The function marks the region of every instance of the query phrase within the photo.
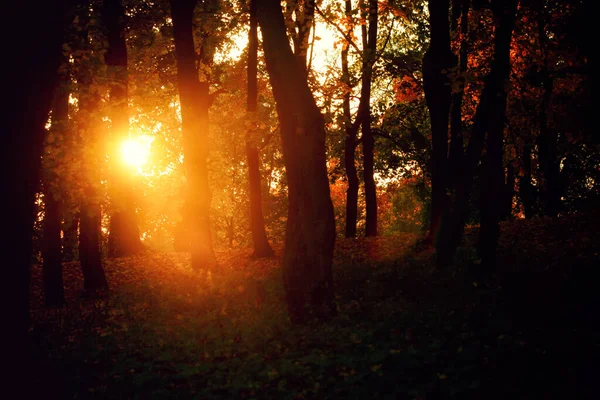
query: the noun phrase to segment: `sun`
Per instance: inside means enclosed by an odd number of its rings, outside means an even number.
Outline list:
[[[149,141],[145,140],[140,140],[144,138],[140,138],[138,139],[128,139],[122,143],[121,148],[121,154],[124,162],[128,165],[138,168],[142,166],[148,162],[149,154]]]

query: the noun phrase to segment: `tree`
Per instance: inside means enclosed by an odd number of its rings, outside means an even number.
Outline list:
[[[311,62],[308,58],[308,53],[310,32],[314,22],[315,6],[315,0],[297,0],[285,3],[285,20],[288,34],[292,41],[293,45],[293,52],[296,57],[298,63],[305,78],[307,78],[310,67],[307,62]]]
[[[467,150],[461,168],[462,175],[455,180],[454,191],[447,211],[443,217],[440,229],[440,238],[436,244],[436,253],[437,263],[440,268],[451,263],[455,252],[463,236],[465,222],[469,212],[469,201],[476,169],[480,162],[487,136],[485,177],[489,185],[483,194],[486,198],[482,217],[478,250],[485,263],[491,263],[494,259],[499,231],[498,223],[500,207],[496,194],[503,190],[504,176],[502,161],[502,141],[505,124],[506,98],[505,83],[510,72],[510,47],[517,6],[517,1],[512,0],[505,2],[496,2],[494,15],[496,22],[494,40],[494,54],[490,69],[484,81],[484,85],[477,108]]]
[[[0,244],[0,256],[4,265],[3,274],[8,290],[3,292],[3,302],[8,305],[5,309],[4,339],[9,347],[7,364],[10,368],[5,376],[9,391],[22,393],[26,398],[32,388],[27,386],[30,378],[28,351],[29,307],[29,289],[33,223],[34,195],[38,187],[40,160],[45,125],[51,105],[61,53],[62,34],[65,2],[51,0],[32,7],[30,3],[18,2],[8,4],[4,14],[9,17],[2,25],[2,36],[14,38],[6,43],[5,52],[11,55],[11,62],[4,63],[6,77],[5,88],[12,98],[3,108],[2,120],[4,125],[0,158],[0,190],[4,196],[4,211]]]
[[[361,47],[357,45],[352,37],[355,25],[353,17],[357,10],[352,9],[352,1],[344,1],[344,13],[345,29],[338,25],[327,15],[319,10],[320,15],[340,32],[344,38],[341,57],[342,68],[341,81],[343,86],[342,107],[345,134],[344,151],[344,164],[348,186],[346,194],[346,214],[345,237],[354,237],[356,233],[359,188],[358,173],[355,162],[355,153],[357,145],[362,145],[363,161],[363,177],[366,206],[366,217],[365,232],[366,236],[377,236],[377,201],[376,186],[374,178],[374,151],[375,143],[372,125],[371,97],[374,66],[378,57],[377,50],[378,26],[378,2],[374,0],[359,3],[361,38]],[[358,109],[353,122],[350,107],[350,99],[353,85],[349,65],[349,52],[350,46],[358,51],[360,60],[360,79],[361,84]],[[362,137],[358,138],[359,129]]]
[[[376,186],[374,178],[374,138],[371,126],[371,109],[370,105],[371,91],[371,83],[373,72],[373,66],[376,57],[377,43],[378,0],[369,0],[368,5],[368,28],[364,23],[361,27],[363,47],[363,62],[361,82],[361,99],[358,112],[357,119],[361,121],[363,161],[363,177],[365,188],[366,212],[366,222],[365,233],[367,237],[377,235],[377,207]]]
[[[140,238],[132,192],[131,177],[127,172],[122,171],[119,154],[119,147],[129,136],[128,89],[128,76],[127,67],[128,61],[124,27],[125,9],[121,0],[104,0],[101,14],[108,46],[105,56],[110,92],[110,116],[112,124],[110,132],[111,140],[110,152],[112,165],[111,188],[111,201],[112,211],[110,219],[108,250],[108,255],[112,257],[126,256],[139,252],[143,247]]]
[[[507,96],[505,85],[510,73],[510,48],[516,16],[518,1],[513,0],[504,2],[498,2],[493,10],[496,21],[495,55],[492,69],[497,75],[493,76],[495,83],[493,96],[490,100],[491,105],[487,118],[487,133],[485,167],[486,190],[482,191],[481,196],[485,198],[481,210],[481,220],[477,251],[486,266],[490,266],[495,260],[497,244],[500,233],[499,223],[503,205],[503,194],[505,190],[505,177],[503,161],[504,145],[503,141],[505,127]],[[476,130],[474,134],[480,134]]]
[[[432,160],[431,181],[432,199],[429,235],[430,240],[435,240],[446,202],[448,161],[448,125],[451,102],[451,95],[449,73],[455,62],[455,57],[451,50],[450,43],[449,16],[449,0],[443,1],[429,1],[430,45],[423,59],[423,79],[425,96],[429,110],[431,122],[432,144]]]
[[[51,127],[46,139],[45,150],[43,157],[43,167],[42,181],[44,197],[44,217],[43,238],[44,242],[43,253],[43,274],[45,303],[49,306],[62,306],[65,302],[63,285],[62,264],[61,222],[64,199],[60,184],[60,173],[63,160],[60,156],[59,148],[64,143],[58,138],[64,138],[67,129],[69,102],[69,89],[66,74],[62,74],[60,81],[55,90],[51,119]],[[68,61],[63,59],[63,65]]]
[[[246,152],[248,167],[248,175],[250,195],[250,223],[255,257],[269,257],[274,254],[267,238],[262,207],[261,181],[258,150],[254,141],[255,128],[249,132],[246,144]],[[250,123],[255,127],[255,122],[252,118],[256,114],[258,90],[257,85],[258,43],[258,25],[256,17],[256,0],[250,0],[250,23],[248,47],[248,59],[247,72],[248,78],[247,111],[251,119]]]
[[[207,160],[208,111],[210,106],[209,91],[209,83],[205,76],[212,57],[212,53],[206,40],[200,44],[201,48],[199,60],[199,72],[196,66],[196,54],[194,43],[193,19],[196,0],[170,0],[177,65],[177,84],[180,98],[182,125],[184,140],[184,149],[188,188],[187,200],[184,215],[184,222],[190,235],[189,239],[192,256],[192,267],[196,269],[211,268],[215,263],[212,242],[210,218],[210,210],[211,196],[208,181],[208,173]],[[198,76],[200,71],[204,78],[201,82]],[[209,36],[209,32],[203,32],[205,39]]]
[[[78,252],[77,247],[78,242],[79,220],[79,214],[76,208],[72,207],[64,207],[62,231],[62,257],[63,261],[67,262],[76,260]]]
[[[84,290],[87,295],[93,295],[108,290],[108,283],[103,269],[100,244],[101,240],[101,189],[98,174],[103,157],[98,148],[101,121],[100,112],[101,100],[98,86],[94,82],[96,69],[99,62],[98,51],[92,48],[88,26],[91,18],[88,5],[82,5],[79,10],[79,22],[81,29],[79,33],[79,55],[75,61],[77,66],[76,77],[78,85],[78,99],[77,128],[82,139],[80,146],[80,162],[83,167],[78,178],[81,186],[80,206],[79,255],[84,281]]]
[[[358,201],[359,183],[357,168],[356,167],[355,152],[357,144],[358,119],[352,124],[351,108],[350,105],[351,83],[348,56],[350,43],[347,39],[343,44],[341,56],[341,60],[342,74],[341,79],[344,86],[343,101],[343,111],[346,134],[344,148],[344,164],[348,186],[346,196],[345,238],[352,238],[356,236],[357,230]],[[352,13],[352,7],[351,0],[345,0],[345,12],[346,18],[350,18]],[[353,29],[353,25],[351,23],[346,34],[349,38]]]
[[[267,67],[279,117],[288,187],[289,204],[283,265],[284,284],[289,312],[293,322],[302,323],[316,317],[325,319],[336,314],[333,292],[332,264],[335,235],[335,224],[325,160],[325,140],[324,119],[317,106],[299,65],[289,45],[283,14],[279,2],[275,0],[259,0],[257,6],[257,15],[263,38],[263,45]]]

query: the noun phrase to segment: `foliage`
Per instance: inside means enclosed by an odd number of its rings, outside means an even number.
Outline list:
[[[363,239],[339,240],[336,246],[335,277],[339,317],[322,326],[294,327],[288,323],[278,260],[250,260],[250,250],[218,252],[220,272],[193,272],[187,254],[153,253],[108,261],[105,266],[112,290],[109,298],[83,299],[78,293],[82,278],[77,263],[65,264],[67,309],[47,309],[42,306],[41,270],[34,267],[31,335],[39,360],[31,364],[32,385],[63,398],[193,398],[385,398],[507,398],[517,393],[532,398],[552,396],[580,398],[593,388],[591,381],[567,379],[568,374],[584,374],[592,366],[597,329],[592,323],[599,299],[591,280],[600,247],[597,214],[551,219],[539,219],[503,224],[498,268],[494,277],[481,278],[472,245],[477,232],[468,230],[458,271],[441,274],[433,270],[432,252],[413,247],[418,236],[409,234]],[[563,241],[565,233],[573,239],[566,247]]]

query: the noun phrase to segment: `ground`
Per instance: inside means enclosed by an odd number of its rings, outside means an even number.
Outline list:
[[[106,298],[89,299],[81,296],[82,278],[78,263],[65,264],[65,283],[68,307],[50,310],[42,306],[41,268],[33,267],[32,292],[32,385],[53,398],[124,398],[273,399],[332,398],[357,399],[580,399],[594,395],[600,342],[597,307],[600,303],[597,285],[600,246],[599,213],[503,223],[498,264],[493,271],[483,271],[474,252],[476,228],[468,229],[464,245],[458,251],[455,267],[440,271],[433,267],[432,250],[416,245],[418,237],[411,235],[337,241],[334,271],[339,316],[325,324],[299,327],[290,325],[283,299],[279,246],[275,259],[253,260],[250,249],[218,251],[219,271],[193,272],[187,253],[149,253],[135,257],[107,260],[105,266],[111,290]]]

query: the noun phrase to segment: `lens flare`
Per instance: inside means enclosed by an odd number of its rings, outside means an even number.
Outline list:
[[[149,143],[142,141],[138,139],[129,139],[124,141],[121,147],[121,154],[124,162],[128,165],[138,168],[142,166],[148,162],[149,152]]]

